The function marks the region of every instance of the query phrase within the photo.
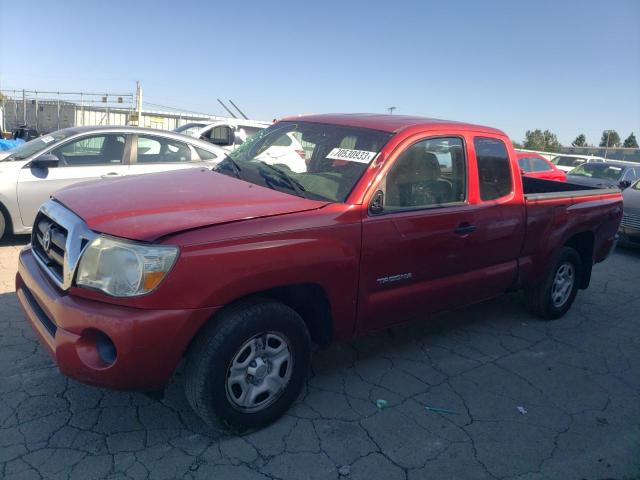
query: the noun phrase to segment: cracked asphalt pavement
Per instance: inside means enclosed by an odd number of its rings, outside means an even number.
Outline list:
[[[184,396],[179,370],[160,401],[141,394],[102,390],[62,377],[20,313],[13,286],[18,251],[26,239],[13,238],[0,244],[0,479],[112,478],[151,479],[430,479],[638,479],[640,466],[640,250],[619,249],[608,261],[595,267],[591,289],[580,292],[571,312],[559,321],[545,322],[527,314],[517,293],[411,325],[315,351],[312,373],[302,395],[287,415],[270,427],[238,436],[207,430],[190,409]],[[378,398],[389,402],[383,410],[375,406]]]

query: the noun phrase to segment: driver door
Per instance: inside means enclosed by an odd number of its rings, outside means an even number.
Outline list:
[[[33,223],[39,207],[50,198],[54,192],[64,187],[87,180],[116,178],[127,174],[129,169],[128,160],[127,135],[122,134],[101,133],[75,138],[64,144],[44,153],[52,154],[59,158],[58,166],[46,168],[34,166],[32,161],[21,169],[18,177],[17,188],[17,196],[22,223],[26,227],[30,227]]]
[[[426,315],[453,305],[466,303],[467,283],[466,273],[467,252],[476,228],[476,207],[469,202],[467,193],[468,177],[466,149],[462,138],[453,135],[419,140],[401,153],[383,181],[378,187],[382,205],[379,211],[370,212],[363,222],[359,315],[360,328],[368,331],[383,328],[406,321],[417,315]]]

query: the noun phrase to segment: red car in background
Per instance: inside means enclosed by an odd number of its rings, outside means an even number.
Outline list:
[[[548,180],[560,181],[565,182],[566,180],[566,173],[559,169],[550,161],[538,154],[529,152],[516,152],[519,166],[524,176]]]

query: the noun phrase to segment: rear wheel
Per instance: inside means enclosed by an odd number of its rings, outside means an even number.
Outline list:
[[[580,257],[577,251],[569,247],[564,247],[556,263],[540,286],[524,291],[528,308],[533,313],[548,320],[560,318],[568,311],[576,297],[583,269]]]
[[[185,390],[188,401],[196,413],[210,426],[220,426],[234,429],[257,428],[268,424],[280,417],[297,397],[304,383],[309,366],[310,356],[310,340],[308,331],[301,317],[288,306],[266,299],[239,304],[224,311],[201,332],[189,352],[185,372]]]

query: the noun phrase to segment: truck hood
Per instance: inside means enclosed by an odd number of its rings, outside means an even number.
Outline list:
[[[204,169],[193,168],[184,170],[81,183],[62,189],[54,194],[54,198],[82,218],[91,230],[119,237],[144,241],[153,241],[170,234],[191,229],[238,221],[317,209],[323,207],[327,202],[309,200],[266,188]]]

